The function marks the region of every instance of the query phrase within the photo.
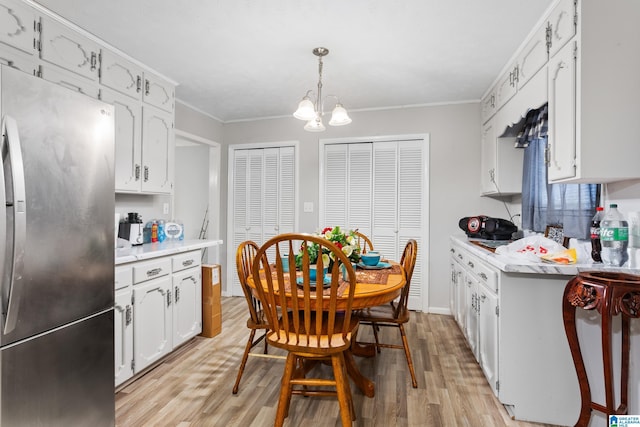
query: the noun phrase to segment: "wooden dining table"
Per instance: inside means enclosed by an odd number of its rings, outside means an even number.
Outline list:
[[[352,304],[353,311],[388,303],[397,298],[406,282],[406,278],[404,270],[400,264],[389,260],[384,260],[392,266],[385,269],[364,269],[359,267],[355,268],[356,276],[356,287]],[[376,353],[374,345],[356,343],[356,338],[352,337],[351,346],[344,355],[347,371],[354,384],[367,396],[372,398],[375,394],[375,383],[361,373],[355,361],[354,356],[373,357]],[[345,282],[345,288],[341,288],[339,294],[338,303],[338,308],[346,308],[348,286]],[[255,288],[255,283],[252,276],[248,276],[248,286]],[[297,296],[287,290],[287,302]]]

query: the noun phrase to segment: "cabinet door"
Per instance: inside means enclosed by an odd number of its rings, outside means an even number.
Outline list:
[[[482,123],[485,123],[492,117],[496,110],[496,95],[495,90],[491,90],[481,101],[481,113]]]
[[[569,44],[549,62],[548,147],[548,178],[549,182],[575,177],[576,172],[576,69],[575,42]]]
[[[517,86],[519,91],[545,64],[548,60],[547,43],[546,37],[547,31],[545,26],[541,26],[535,33],[530,41],[524,47],[517,60]]]
[[[133,286],[135,319],[134,326],[134,353],[135,371],[139,372],[168,353],[172,350],[172,332],[173,328],[172,313],[173,294],[172,289],[172,276],[165,276],[139,284]]]
[[[36,75],[37,68],[37,62],[36,57],[30,56],[8,46],[0,44],[0,64],[6,65],[32,75]]]
[[[131,62],[119,56],[108,50],[102,50],[100,56],[101,67],[100,68],[100,83],[105,86],[138,100],[142,99],[143,83],[143,74],[142,69]]]
[[[173,290],[174,294],[173,315],[173,348],[177,347],[191,338],[199,334],[202,330],[202,301],[201,268],[192,268],[173,275]]]
[[[152,193],[162,193],[169,194],[172,190],[172,173],[174,142],[173,115],[152,107],[144,105],[143,110],[142,137],[142,158],[143,162],[142,175],[142,191]]]
[[[381,252],[383,256],[392,259],[399,260],[398,235],[398,193],[397,189],[398,181],[398,144],[394,141],[375,143],[373,148],[373,232],[371,236],[375,249]]]
[[[2,0],[0,3],[0,28],[3,28],[0,32],[0,42],[18,49],[27,54],[34,55],[36,51],[35,41],[36,27],[38,18],[34,10],[21,1],[15,0]]]
[[[100,91],[99,86],[95,83],[91,81],[72,73],[68,73],[54,65],[44,64],[39,66],[39,75],[44,79],[65,87],[93,98],[98,99]]]
[[[133,319],[132,292],[130,286],[115,292],[115,299],[114,321],[115,333],[115,385],[117,386],[133,376]]]
[[[496,88],[496,108],[499,109],[506,103],[516,94],[517,90],[516,82],[517,76],[517,68],[515,65],[505,72],[498,82]]]
[[[498,353],[499,349],[498,344],[498,296],[494,293],[490,291],[481,283],[478,290],[479,318],[479,362],[494,394],[498,396],[497,384],[498,380]]]
[[[143,98],[144,102],[159,108],[168,112],[173,112],[174,110],[175,91],[174,86],[159,77],[145,71],[144,76],[144,83]]]
[[[456,262],[455,266],[457,295],[456,306],[456,319],[461,330],[464,331],[466,323],[467,308],[466,289],[465,278],[465,274],[463,269],[460,264]]]
[[[142,108],[139,102],[110,90],[101,89],[101,99],[113,105],[115,113],[115,191],[141,192],[142,166]]]
[[[551,13],[549,17],[549,56],[552,57],[576,34],[576,19],[575,0],[561,0]]]
[[[481,152],[481,190],[483,194],[490,194],[496,192],[495,178],[496,158],[496,133],[493,119],[484,125],[482,129]]]
[[[478,281],[470,272],[466,272],[465,277],[466,295],[467,309],[465,323],[465,333],[471,350],[477,360],[479,360],[478,349],[478,323],[479,319],[478,304]]]
[[[40,38],[40,56],[43,60],[54,64],[74,73],[87,78],[93,81],[97,81],[99,65],[98,56],[100,49],[99,45],[78,33],[51,18],[46,17],[42,17],[42,24]]]

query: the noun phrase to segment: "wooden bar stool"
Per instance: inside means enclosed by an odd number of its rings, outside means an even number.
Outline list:
[[[610,415],[627,415],[630,338],[630,319],[640,317],[640,277],[623,273],[601,272],[581,272],[566,285],[563,297],[563,318],[565,330],[580,385],[581,403],[580,416],[575,426],[588,426],[592,409]],[[585,366],[579,344],[575,320],[576,306],[586,310],[597,310],[601,317],[601,334],[603,369],[606,402],[604,405],[592,401],[590,388]],[[612,318],[620,313],[622,326],[621,351],[620,405],[615,408],[612,350]]]

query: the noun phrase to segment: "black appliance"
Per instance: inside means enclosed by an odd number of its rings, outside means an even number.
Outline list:
[[[468,237],[485,239],[486,240],[509,240],[512,238],[512,234],[517,231],[517,226],[510,221],[500,218],[494,218],[483,215],[477,215],[479,216],[465,217],[459,220],[459,227],[465,232]]]

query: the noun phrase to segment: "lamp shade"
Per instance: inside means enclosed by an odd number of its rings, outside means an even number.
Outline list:
[[[313,120],[316,116],[315,108],[313,103],[308,96],[305,96],[300,102],[297,109],[294,113],[293,116],[298,119],[302,120],[307,121]]]
[[[329,121],[329,125],[334,126],[339,126],[346,125],[352,122],[352,119],[348,115],[346,109],[338,102],[332,112],[331,120]]]
[[[321,132],[325,130],[325,126],[324,126],[321,118],[318,114],[313,120],[309,120],[305,126],[304,125],[304,130],[312,132]]]

